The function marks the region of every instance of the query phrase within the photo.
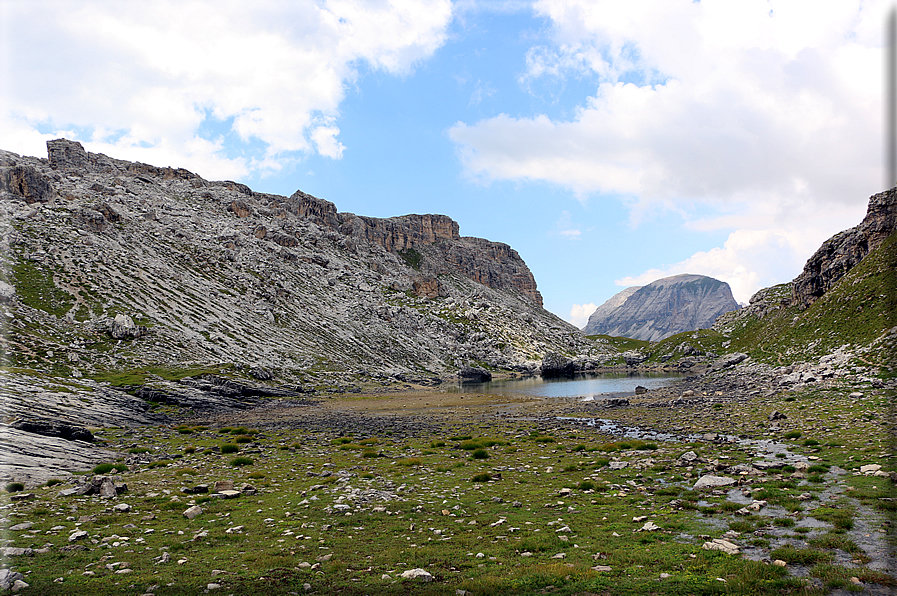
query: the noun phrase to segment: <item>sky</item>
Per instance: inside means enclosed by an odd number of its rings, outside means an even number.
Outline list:
[[[46,140],[63,137],[80,141],[90,151],[161,166],[184,167],[210,180],[239,180],[257,191],[289,195],[298,189],[335,203],[339,211],[382,217],[416,213],[444,213],[459,222],[461,234],[510,244],[531,268],[547,309],[581,328],[594,308],[624,288],[681,273],[705,274],[727,282],[740,303],[762,288],[792,280],[824,239],[861,221],[870,195],[885,189],[883,79],[885,0],[526,0],[187,0],[143,2],[100,0],[0,0],[0,150],[46,157]]]

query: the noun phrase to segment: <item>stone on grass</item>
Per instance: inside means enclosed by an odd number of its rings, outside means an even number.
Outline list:
[[[76,531],[69,536],[68,541],[71,542],[78,540],[84,539],[88,537],[88,532],[81,530],[80,531]]]
[[[736,479],[722,476],[704,475],[697,481],[693,487],[694,490],[717,487],[728,486],[736,484]]]
[[[870,464],[868,465],[864,465],[860,467],[860,472],[864,474],[872,474],[880,470],[882,466],[877,464]]]
[[[609,566],[603,565],[597,565],[590,568],[593,570],[599,572],[609,572],[613,569]]]
[[[656,531],[662,529],[653,522],[649,521],[644,524],[642,528],[636,530],[637,532],[648,531]]]
[[[203,511],[201,507],[197,505],[194,505],[183,512],[183,515],[189,519],[193,519],[203,513]]]
[[[435,578],[428,572],[421,568],[415,568],[403,572],[400,576],[403,579],[411,580],[421,582],[431,582]]]
[[[740,547],[737,545],[727,540],[719,538],[720,539],[714,539],[710,542],[706,542],[701,546],[705,550],[717,550],[732,555],[740,554]]]

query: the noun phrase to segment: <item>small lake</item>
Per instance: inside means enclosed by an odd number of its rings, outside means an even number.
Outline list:
[[[487,393],[503,395],[524,395],[540,397],[577,397],[585,399],[607,397],[611,395],[634,395],[636,385],[640,385],[650,390],[670,385],[686,376],[667,373],[605,373],[594,375],[544,379],[539,376],[508,380],[502,380],[483,383],[465,383],[447,389],[451,393]]]

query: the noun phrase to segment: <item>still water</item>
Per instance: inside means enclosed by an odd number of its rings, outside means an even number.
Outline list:
[[[448,389],[452,392],[477,393],[487,393],[505,395],[525,395],[541,397],[577,397],[585,399],[594,398],[600,399],[609,395],[627,395],[634,394],[636,385],[640,385],[650,390],[669,385],[685,377],[668,373],[606,373],[598,375],[578,376],[571,378],[544,379],[538,376],[520,379],[495,381],[484,383],[467,383]]]

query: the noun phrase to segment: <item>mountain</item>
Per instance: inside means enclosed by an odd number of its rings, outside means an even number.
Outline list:
[[[720,314],[739,308],[727,283],[706,276],[683,274],[657,280],[643,287],[630,288],[619,293],[596,309],[583,331],[590,335],[601,334],[650,341],[658,341],[684,331],[709,328]]]
[[[188,170],[135,163],[86,152],[79,143],[60,139],[48,142],[48,160],[0,151],[0,244],[4,265],[0,274],[0,302],[6,312],[3,345],[6,363],[23,374],[102,380],[133,373],[135,385],[150,379],[178,377],[193,371],[211,371],[289,384],[338,385],[349,381],[361,385],[410,380],[426,383],[450,376],[466,365],[533,371],[548,350],[595,362],[614,350],[590,342],[575,328],[544,309],[535,279],[519,254],[506,244],[459,235],[459,225],[445,215],[410,215],[381,219],[338,212],[334,204],[299,191],[288,197],[257,192],[239,183],[206,180]]]

